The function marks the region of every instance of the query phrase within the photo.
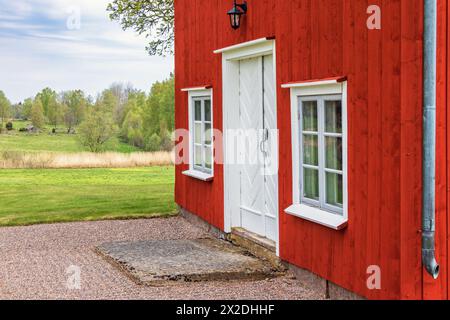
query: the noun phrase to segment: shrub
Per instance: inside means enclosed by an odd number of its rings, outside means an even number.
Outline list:
[[[129,129],[128,132],[127,137],[128,143],[132,144],[132,145],[140,148],[144,147],[144,141],[143,136],[141,130],[137,129]]]
[[[153,152],[155,151],[159,151],[161,146],[161,139],[158,134],[154,133],[148,140],[146,145],[146,149]]]
[[[13,129],[13,123],[12,122],[8,122],[6,125],[6,129],[9,131],[12,131]]]
[[[161,139],[160,148],[161,151],[172,151],[174,147],[174,143],[172,140],[171,136],[167,133],[166,135],[165,133]]]
[[[142,118],[139,112],[140,111],[132,110],[127,114],[122,126],[122,129],[120,134],[122,138],[128,143],[132,145],[140,148],[144,148],[144,144],[143,125]]]

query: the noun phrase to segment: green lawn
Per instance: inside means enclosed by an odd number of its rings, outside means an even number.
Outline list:
[[[112,169],[34,170],[0,170],[0,226],[12,226],[45,223],[110,219],[167,216],[174,214],[177,209],[173,199],[174,181],[174,169],[170,167],[152,167],[150,168]]]
[[[55,135],[50,134],[51,129],[48,125],[45,130],[39,134],[34,134],[22,133],[17,130],[26,127],[29,122],[25,121],[13,121],[14,130],[11,133],[0,135],[0,151],[11,151],[34,152],[67,152],[71,153],[89,151],[89,150],[80,144],[76,135],[71,135],[63,133],[59,133]],[[129,153],[139,151],[139,149],[130,145],[124,143],[115,138],[110,141],[106,147],[106,151],[113,151],[123,153]]]

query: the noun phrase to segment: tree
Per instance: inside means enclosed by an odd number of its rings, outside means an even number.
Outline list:
[[[29,98],[25,99],[22,105],[22,117],[27,120],[31,118],[31,111],[33,103],[33,99],[32,98]]]
[[[47,118],[50,124],[56,129],[58,124],[62,120],[63,116],[63,107],[55,100],[50,101],[47,112]]]
[[[31,120],[34,127],[38,129],[42,129],[45,125],[44,109],[42,103],[41,99],[37,98],[34,102],[31,111]]]
[[[81,124],[78,129],[79,139],[82,145],[89,148],[90,152],[99,152],[103,150],[106,143],[116,134],[117,128],[115,124],[111,113],[106,112],[100,109],[95,109],[87,115],[85,119]]]
[[[56,92],[51,89],[47,87],[37,94],[36,99],[40,99],[41,101],[44,112],[44,116],[48,118],[49,116],[49,112],[50,108],[56,104],[56,100],[57,96]]]
[[[174,0],[114,0],[108,5],[107,9],[110,13],[110,19],[117,21],[121,24],[124,30],[128,29],[132,29],[139,34],[144,34],[147,38],[152,39],[146,48],[150,55],[158,55],[173,54],[174,34]]]
[[[86,109],[89,103],[84,94],[81,90],[77,90],[73,91],[68,91],[63,93],[61,98],[62,102],[62,112],[65,124],[69,132],[71,132],[75,126],[79,125],[83,121]]]
[[[124,121],[128,113],[129,112],[133,110],[139,110],[139,113],[142,113],[145,106],[147,102],[147,96],[145,92],[137,90],[133,90],[135,91],[129,93],[127,101],[124,107],[123,115],[124,119],[123,118]]]
[[[16,103],[18,104],[13,104],[10,109],[11,111],[11,115],[13,119],[22,119],[23,117],[23,104],[21,103]]]
[[[144,148],[143,128],[143,124],[142,117],[138,108],[131,110],[128,112],[123,124],[121,132],[121,137],[126,140],[126,142],[137,147]]]
[[[11,110],[11,104],[9,100],[7,98],[3,91],[0,91],[0,121],[1,119],[0,133],[3,131],[4,127],[4,121],[9,117]]]
[[[114,111],[119,103],[118,99],[111,90],[107,89],[102,92],[102,93],[98,98],[96,102],[96,108],[102,108],[104,112],[108,112],[109,113],[114,114]]]
[[[120,83],[113,83],[108,90],[116,97],[116,104],[113,110],[113,116],[116,123],[120,126],[123,122],[126,116],[125,111],[129,98],[133,93],[137,92],[130,83],[126,84]]]
[[[175,110],[174,77],[172,74],[170,78],[162,82],[157,82],[153,85],[143,112],[144,130],[144,137],[149,138],[155,133],[160,137],[164,137],[170,132],[174,132],[174,116]]]

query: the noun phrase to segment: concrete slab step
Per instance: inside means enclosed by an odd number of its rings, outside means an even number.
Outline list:
[[[182,282],[244,280],[259,280],[272,278],[282,274],[270,264],[249,254],[246,250],[221,240],[207,238],[194,240],[172,240],[128,242],[119,242],[107,243],[97,247],[97,252],[122,270],[137,283],[153,286],[162,286]]]
[[[268,262],[274,269],[283,272],[287,269],[280,259],[276,254],[276,243],[269,239],[260,236],[242,228],[233,228],[230,237],[231,242],[237,246],[241,247],[249,251],[253,255]]]

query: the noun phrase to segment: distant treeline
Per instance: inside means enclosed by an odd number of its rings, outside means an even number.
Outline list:
[[[72,133],[84,122],[88,122],[91,127],[96,125],[91,115],[95,114],[95,121],[102,121],[97,126],[101,128],[110,123],[118,133],[120,138],[126,142],[147,151],[170,150],[172,147],[171,134],[174,130],[174,78],[172,74],[167,80],[153,84],[149,94],[134,88],[130,85],[115,83],[105,90],[94,99],[80,90],[75,90],[58,93],[50,88],[45,88],[33,98],[29,98],[20,103],[12,105],[2,91],[0,91],[0,112],[1,130],[5,129],[6,124],[10,118],[30,120],[35,128],[41,129],[49,125],[56,130],[64,125],[66,133]]]

